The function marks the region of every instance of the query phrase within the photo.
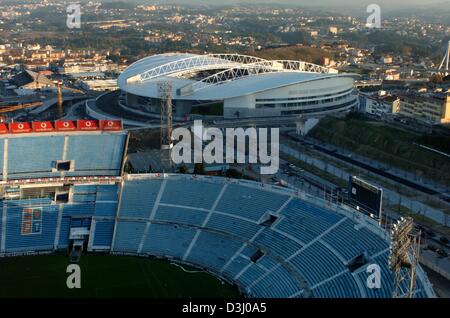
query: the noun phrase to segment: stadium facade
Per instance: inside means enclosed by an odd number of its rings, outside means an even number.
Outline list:
[[[219,108],[225,118],[269,117],[288,116],[317,117],[332,113],[345,112],[356,106],[358,102],[354,89],[354,76],[350,74],[338,74],[336,70],[301,61],[269,60],[238,54],[214,54],[202,55],[174,53],[151,56],[143,59],[131,65],[119,76],[118,83],[122,93],[118,104],[127,110],[138,114],[159,116],[161,102],[158,87],[159,82],[169,82],[172,86],[172,93],[174,118],[181,119],[191,113],[195,109],[206,114],[210,113],[209,109]]]
[[[393,285],[393,274],[388,267],[389,245],[389,233],[380,227],[376,221],[344,205],[331,203],[291,189],[253,182],[214,177],[168,174],[127,175],[123,173],[128,136],[116,121],[79,121],[67,122],[10,124],[0,133],[2,167],[0,225],[0,256],[68,250],[77,241],[82,240],[86,251],[159,257],[195,266],[238,286],[246,297],[391,297]],[[436,297],[422,268],[418,267],[416,297]],[[366,269],[370,264],[377,264],[381,270],[381,288],[370,289],[366,281],[371,274]],[[365,260],[357,266],[350,266],[355,259]]]

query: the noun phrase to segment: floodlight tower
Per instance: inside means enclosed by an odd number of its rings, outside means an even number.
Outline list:
[[[443,72],[446,77],[448,75],[450,70],[449,71],[450,49],[450,40],[447,45],[446,51],[438,70]],[[444,65],[445,63],[445,67],[443,70]]]
[[[405,297],[406,298],[413,298],[416,287],[416,270],[420,255],[420,231],[416,231],[414,227],[414,223],[412,218],[408,217],[406,218],[402,218],[392,225],[389,263],[389,267],[394,273],[394,285],[392,293],[393,298]],[[402,287],[407,287],[404,291]],[[406,286],[403,284],[402,283],[408,284]]]
[[[172,135],[173,126],[172,105],[172,86],[170,82],[158,82],[158,95],[161,101],[160,117],[161,121],[160,126],[161,137],[160,135],[161,149],[161,161],[163,172],[165,164],[172,167],[172,161],[170,156],[170,152],[173,146]]]

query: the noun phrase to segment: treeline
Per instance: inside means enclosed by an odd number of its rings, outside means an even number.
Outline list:
[[[307,62],[318,64],[321,64],[322,60],[326,57],[330,58],[332,55],[328,52],[319,48],[306,47],[300,46],[291,46],[287,47],[266,49],[259,51],[251,52],[250,54],[266,59],[275,60],[301,60]]]
[[[380,30],[368,34],[360,33],[348,33],[343,35],[344,38],[349,41],[358,44],[358,47],[371,46],[375,46],[375,54],[379,54],[392,53],[396,55],[408,55],[424,57],[433,56],[438,48],[433,45],[424,37],[419,38],[408,36],[400,35],[392,31],[386,31]]]

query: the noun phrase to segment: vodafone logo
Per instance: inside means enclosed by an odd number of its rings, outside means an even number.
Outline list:
[[[40,127],[41,125],[41,129],[42,127],[43,129],[47,128],[47,123],[41,123]]]
[[[66,131],[71,130],[76,130],[76,129],[73,122],[71,121],[57,121],[56,124],[56,130],[62,130]],[[48,126],[51,127],[51,124],[47,123]]]
[[[92,122],[89,122],[89,121],[85,123],[86,128],[87,127],[91,127],[92,126]]]
[[[118,120],[105,120],[100,122],[101,129],[108,130],[121,130],[121,122]]]
[[[31,132],[31,128],[29,124],[30,123],[14,123],[9,126],[11,134],[12,133],[24,133]]]

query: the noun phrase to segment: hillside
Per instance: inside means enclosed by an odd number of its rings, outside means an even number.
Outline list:
[[[331,58],[331,54],[328,52],[319,48],[315,48],[299,46],[290,46],[288,47],[274,48],[266,49],[259,51],[255,51],[248,54],[253,55],[264,59],[275,60],[299,60],[312,63],[318,64],[322,64],[322,59],[325,57]]]
[[[414,172],[419,176],[427,176],[448,185],[450,178],[450,161],[446,157],[435,154],[418,147],[414,143],[423,144],[434,148],[442,142],[442,138],[447,138],[445,143],[450,144],[450,137],[439,137],[431,135],[424,135],[418,134],[381,123],[372,121],[368,121],[355,115],[351,115],[346,118],[339,118],[329,117],[322,119],[318,125],[308,134],[312,137],[351,150],[358,154],[389,164],[408,171]]]

